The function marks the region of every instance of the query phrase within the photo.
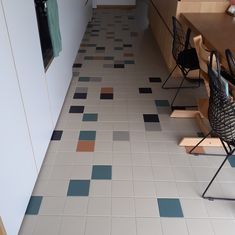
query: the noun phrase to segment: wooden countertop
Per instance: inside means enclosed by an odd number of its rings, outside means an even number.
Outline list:
[[[235,56],[235,18],[225,13],[182,13],[181,16],[188,26],[195,32],[202,35],[205,43],[209,49],[217,50],[222,57],[225,58],[225,49],[230,49]]]

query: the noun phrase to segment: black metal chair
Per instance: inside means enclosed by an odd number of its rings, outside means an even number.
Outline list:
[[[193,150],[202,143],[202,142],[208,135],[212,134],[218,137],[221,141],[224,149],[226,153],[226,156],[222,163],[219,167],[212,179],[206,188],[202,195],[203,198],[211,200],[215,199],[226,200],[235,200],[235,199],[231,198],[224,198],[218,197],[206,196],[206,194],[209,189],[211,185],[229,157],[233,157],[232,156],[235,150],[235,102],[231,100],[231,97],[227,95],[226,89],[222,80],[221,79],[221,70],[217,52],[212,52],[210,58],[210,62],[208,66],[208,71],[210,90],[209,106],[208,111],[208,116],[210,124],[212,129],[210,133],[201,140],[192,150]],[[212,67],[212,60],[215,55],[216,61],[216,71]]]
[[[181,88],[198,88],[200,85],[200,79],[198,79],[198,85],[190,86],[183,86],[184,81],[188,78],[187,76],[190,71],[197,70],[199,69],[199,63],[197,55],[195,48],[192,48],[190,44],[190,37],[191,31],[189,27],[186,33],[185,33],[182,26],[178,20],[173,15],[172,19],[173,23],[173,37],[172,54],[176,64],[175,66],[166,79],[162,85],[163,90],[164,89],[177,89],[174,97],[171,103],[171,108],[175,109],[174,108],[174,103],[177,96]],[[180,69],[183,75],[182,80],[179,85],[180,86],[166,86],[167,83],[178,66],[179,70]],[[189,107],[196,107],[194,106],[186,106]],[[199,76],[200,78],[200,73]]]

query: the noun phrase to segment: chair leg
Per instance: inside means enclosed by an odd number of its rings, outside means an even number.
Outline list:
[[[212,129],[207,135],[203,137],[204,138],[200,140],[189,152],[189,154],[193,154],[193,152],[205,139],[212,133]]]
[[[235,150],[235,148],[229,152],[224,160],[217,171],[216,172],[212,179],[206,188],[202,195],[202,198],[210,200],[224,200],[235,201],[235,198],[227,198],[219,197],[205,196],[205,195],[209,189],[211,185],[222,168],[227,160],[228,160],[229,157],[232,156]],[[225,146],[222,140],[221,140],[223,144],[224,148]],[[227,153],[227,149],[225,147],[225,149]]]
[[[180,106],[174,106],[174,103],[179,93],[180,89],[184,88],[182,86],[186,78],[186,77],[185,75],[182,79],[181,83],[180,83],[179,87],[178,87],[174,97],[171,103],[171,109],[174,110],[176,109],[187,108],[185,107],[189,108],[193,108],[198,107],[194,105]]]
[[[178,86],[171,86],[167,87],[166,84],[171,77],[174,72],[178,66],[178,65],[177,63],[166,79],[162,85],[162,89],[178,89]],[[200,87],[200,79],[199,80],[198,85],[196,86],[190,86],[180,87],[183,89],[197,88]],[[183,73],[185,77],[185,79],[190,70],[186,73],[186,76],[184,72]],[[182,71],[182,68],[179,69]],[[200,78],[200,74],[199,73],[199,78]]]
[[[162,85],[162,88],[165,89],[174,89],[174,87],[165,87],[165,85],[172,75],[175,70],[176,70],[177,66],[177,63],[166,79]]]

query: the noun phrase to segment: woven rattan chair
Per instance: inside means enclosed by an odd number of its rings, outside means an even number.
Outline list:
[[[175,66],[166,79],[162,85],[163,90],[164,89],[177,89],[174,97],[171,103],[171,107],[174,108],[173,106],[176,98],[181,88],[196,88],[200,86],[200,81],[198,78],[198,85],[190,86],[183,86],[184,81],[188,78],[188,73],[191,71],[200,69],[199,68],[199,64],[196,51],[194,47],[193,49],[190,44],[190,37],[191,31],[188,27],[186,34],[182,26],[178,20],[173,15],[172,19],[173,23],[173,39],[172,54],[176,64]],[[179,86],[166,86],[167,83],[176,69],[178,67],[182,73],[183,76]],[[194,106],[189,106],[192,107],[196,107]]]
[[[222,198],[218,197],[206,196],[206,194],[211,185],[229,157],[233,157],[232,156],[235,150],[235,103],[231,99],[231,97],[227,95],[226,89],[221,79],[221,71],[220,64],[218,59],[218,55],[216,52],[212,52],[210,58],[210,62],[208,66],[208,71],[210,90],[209,106],[208,111],[208,116],[210,124],[212,129],[210,133],[201,140],[195,147],[197,147],[208,135],[212,134],[218,137],[221,141],[224,149],[226,153],[226,156],[222,163],[219,167],[212,179],[206,188],[202,195],[203,198],[211,200],[215,199],[228,200],[235,200],[231,198]],[[216,58],[216,69],[213,69],[212,62],[213,58]]]

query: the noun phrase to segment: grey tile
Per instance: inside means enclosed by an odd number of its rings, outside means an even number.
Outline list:
[[[145,125],[145,130],[148,131],[161,131],[162,130],[161,127],[160,123],[153,122],[153,123],[150,122],[146,122]]]
[[[113,134],[113,141],[129,141],[130,139],[130,135],[128,131],[114,131]]]

